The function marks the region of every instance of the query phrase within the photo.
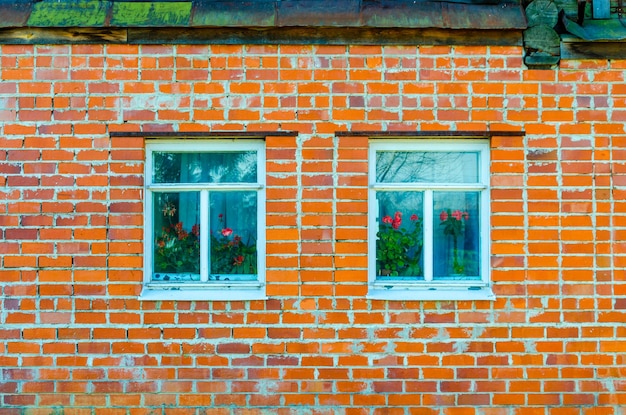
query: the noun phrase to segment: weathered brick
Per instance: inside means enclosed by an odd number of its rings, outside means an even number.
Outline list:
[[[141,413],[196,414],[203,406],[220,415],[238,404],[251,413],[297,414],[304,404],[315,414],[404,414],[559,415],[618,412],[626,400],[618,379],[623,378],[624,286],[626,223],[623,219],[626,169],[624,63],[619,60],[562,61],[559,68],[543,71],[524,69],[521,48],[499,46],[175,45],[0,45],[1,150],[0,247],[0,324],[3,409],[49,413],[62,406],[73,413]],[[425,131],[494,130],[526,130],[524,136],[499,136],[491,138],[491,275],[497,297],[495,302],[455,301],[384,301],[367,299],[368,137],[337,136],[334,132],[354,130]],[[297,131],[297,136],[267,136],[266,301],[139,301],[143,276],[144,139],[129,133],[162,131]],[[112,131],[126,131],[130,137],[109,137]]]

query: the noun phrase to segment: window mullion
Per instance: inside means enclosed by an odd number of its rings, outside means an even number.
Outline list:
[[[244,184],[236,183],[223,184],[221,183],[216,184],[204,183],[197,183],[193,184],[181,183],[183,184],[175,183],[159,184],[148,184],[147,189],[153,192],[170,192],[174,191],[183,192],[199,191],[204,189],[209,190],[230,191],[234,192],[250,190],[258,190],[261,188],[261,184],[251,183],[253,184],[243,183]]]
[[[210,214],[209,191],[205,189],[200,191],[200,281],[205,282],[209,281],[210,258]]]
[[[423,250],[424,272],[424,277],[425,281],[433,281],[433,247],[434,243],[433,239],[434,235],[433,226],[433,190],[424,190],[424,216],[423,221],[424,241]]]
[[[480,196],[479,216],[480,254],[480,268],[479,266],[482,282],[489,283],[489,262],[485,259],[491,256],[488,254],[484,254],[490,252],[490,240],[488,236],[491,225],[489,219],[491,216],[490,214],[489,191],[483,191]]]
[[[465,184],[452,184],[448,185],[444,184],[434,184],[412,183],[375,183],[370,186],[377,191],[423,191],[428,190],[451,191],[481,191],[487,189],[487,185],[481,183]]]

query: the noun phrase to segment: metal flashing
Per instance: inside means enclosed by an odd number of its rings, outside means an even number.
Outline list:
[[[248,28],[281,28],[285,27],[338,28],[399,28],[416,29],[423,28],[488,30],[497,29],[525,29],[525,19],[520,0],[286,0],[179,0],[157,1],[91,0],[64,0],[18,1],[0,0],[0,27],[12,28],[29,27],[62,28],[149,28],[175,27],[183,29],[215,27]]]

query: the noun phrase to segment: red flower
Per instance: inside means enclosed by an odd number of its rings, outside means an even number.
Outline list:
[[[237,266],[242,265],[242,264],[244,260],[244,256],[240,255],[239,255],[233,258],[233,265]]]
[[[221,234],[225,237],[226,237],[230,236],[233,232],[234,231],[230,228],[225,228],[221,230]]]
[[[392,224],[393,220],[392,220],[391,216],[387,216],[389,215],[382,217],[382,222],[388,224]]]
[[[452,212],[451,216],[455,219],[459,221],[461,221],[463,215],[461,211],[459,210],[454,210],[456,211]]]
[[[448,215],[446,211],[442,211],[439,216],[441,221],[443,222],[447,220],[448,219]]]
[[[198,224],[196,224],[192,226],[192,230],[191,231],[194,236],[199,237],[200,231],[200,225]]]
[[[469,213],[467,212],[463,212],[463,216],[465,220],[469,220]]]
[[[412,214],[410,218],[410,220],[414,222],[419,220],[419,218],[417,214]]]
[[[178,239],[181,240],[186,239],[188,236],[188,232],[183,229],[183,224],[182,222],[178,222],[175,226],[174,224],[174,230],[176,234]]]
[[[401,225],[402,220],[402,216],[401,212],[397,211],[398,212],[395,212],[394,218],[392,222],[392,227],[395,229],[399,229]]]

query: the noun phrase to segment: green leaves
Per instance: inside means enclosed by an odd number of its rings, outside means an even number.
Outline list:
[[[389,216],[383,217],[379,228],[376,253],[377,261],[377,274],[383,276],[416,276],[421,275],[421,270],[419,265],[423,245],[422,224],[421,220],[415,215],[411,216],[410,225],[406,228],[401,226],[402,220],[402,213],[396,212],[393,219]]]
[[[192,232],[188,232],[184,230],[182,222],[166,226],[162,230],[161,235],[156,239],[155,260],[155,272],[170,273],[199,273],[200,263],[200,246],[198,228],[197,224],[192,228]]]

